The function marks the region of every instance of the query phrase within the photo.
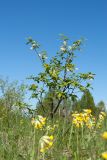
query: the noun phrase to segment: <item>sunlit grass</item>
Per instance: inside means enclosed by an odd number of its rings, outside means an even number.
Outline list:
[[[67,117],[57,117],[52,120],[48,118],[47,119],[41,116],[38,117],[41,119],[33,119],[26,116],[22,116],[19,112],[10,112],[1,116],[0,120],[0,160],[100,160],[106,157],[105,153],[107,150],[107,141],[106,143],[107,135],[106,131],[107,129],[106,116],[104,113],[100,113],[97,117],[92,115],[92,113],[86,110],[80,113],[78,112],[73,113]],[[94,123],[90,126],[86,125],[93,120],[94,117]],[[38,118],[37,117],[32,118]]]

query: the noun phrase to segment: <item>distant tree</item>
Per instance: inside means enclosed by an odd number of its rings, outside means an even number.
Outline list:
[[[23,114],[23,111],[26,107],[26,103],[24,102],[25,98],[26,86],[25,84],[20,84],[16,81],[12,82],[8,82],[10,81],[7,79],[0,78],[0,116],[2,120],[7,126],[7,127],[11,127],[11,120],[14,119],[15,121],[15,117],[19,117],[20,115],[20,118]]]
[[[80,100],[76,99],[73,101],[72,110],[73,111],[79,111],[80,112],[81,111],[81,107]]]
[[[6,79],[0,78],[0,106],[2,105],[6,107],[6,108],[10,110],[14,108],[14,107],[18,107],[22,108],[24,105],[24,101],[26,89],[26,85],[24,84],[18,84],[18,82],[17,81],[11,82],[10,83],[8,79]]]
[[[65,117],[69,116],[69,114],[70,114],[72,110],[73,104],[71,97],[63,100],[59,109],[61,115]]]
[[[106,106],[104,102],[105,101],[100,101],[97,105],[97,109],[100,111],[106,111]]]
[[[47,62],[46,58],[47,59],[46,51],[40,51],[40,45],[35,41],[31,38],[28,38],[28,40],[27,44],[29,44],[31,45],[31,49],[35,51],[35,52],[38,56],[39,57],[43,67],[43,72],[39,73],[38,76],[31,76],[30,79],[31,79],[35,82],[31,85],[30,89],[33,93],[32,92],[32,97],[38,99],[40,104],[42,104],[42,107],[45,112],[46,110],[46,106],[43,105],[41,100],[43,100],[45,95],[47,91],[55,95],[51,96],[50,112],[51,118],[57,113],[60,106],[63,101],[63,100],[68,99],[71,97],[72,100],[76,98],[74,97],[77,97],[76,92],[81,91],[83,92],[84,91],[88,88],[90,87],[90,83],[87,80],[93,79],[95,75],[90,72],[86,73],[77,73],[76,71],[76,67],[74,63],[75,53],[75,51],[80,50],[82,42],[82,40],[81,39],[74,42],[70,45],[68,44],[69,42],[67,37],[63,36],[61,36],[62,45],[56,55],[49,60]],[[57,99],[55,106],[54,104],[54,99]],[[54,92],[51,91],[55,90],[54,91]]]
[[[94,113],[96,110],[96,108],[93,96],[92,95],[89,90],[85,90],[84,93],[81,98],[79,102],[81,109],[91,109]]]

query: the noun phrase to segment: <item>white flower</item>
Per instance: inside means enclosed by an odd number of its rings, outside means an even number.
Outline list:
[[[36,48],[36,44],[32,44],[31,48],[30,49],[32,50]]]
[[[46,59],[49,57],[45,56],[45,60]]]
[[[67,67],[67,71],[69,72],[70,71]]]
[[[43,60],[44,59],[45,59],[49,58],[45,55],[42,55]]]
[[[75,70],[79,70],[79,68],[75,68]]]
[[[68,45],[67,44],[67,42],[65,41],[63,41],[64,46]]]
[[[66,48],[62,46],[60,49],[61,51],[65,52],[66,50]]]
[[[40,54],[37,55],[40,57],[42,57],[42,55]]]
[[[68,49],[71,50],[72,50],[72,46],[68,46]]]
[[[36,46],[36,44],[32,44],[32,47],[35,48]]]

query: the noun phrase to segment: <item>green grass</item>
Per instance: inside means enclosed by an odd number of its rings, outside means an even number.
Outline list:
[[[60,117],[56,118],[52,121],[48,119],[46,120],[46,124],[42,130],[36,129],[32,126],[31,122],[31,118],[27,117],[21,115],[20,112],[14,112],[10,111],[7,115],[5,111],[1,116],[0,119],[0,160],[101,160],[101,153],[107,150],[107,144],[106,140],[103,140],[101,136],[102,133],[107,130],[107,121],[105,117],[105,119],[102,123],[101,128],[97,128],[95,126],[93,129],[89,129],[85,126],[81,127],[82,128],[77,128],[73,125],[70,117],[68,118]],[[39,141],[42,136],[47,135],[53,135],[54,137],[54,141],[53,145],[47,152],[43,154],[39,152]],[[55,125],[56,123],[56,127],[55,130],[48,130],[47,132],[47,126],[51,126]]]

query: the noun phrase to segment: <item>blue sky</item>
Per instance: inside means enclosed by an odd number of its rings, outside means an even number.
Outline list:
[[[58,48],[58,36],[61,32],[71,38],[71,40],[75,40],[83,37],[87,39],[85,46],[82,51],[78,56],[76,60],[77,66],[80,71],[86,72],[91,71],[96,74],[95,81],[93,82],[93,86],[94,90],[92,92],[96,103],[101,100],[103,100],[107,103],[107,49],[107,0],[19,0],[17,1],[13,0],[5,1],[5,0],[0,2],[0,75],[4,76],[4,77],[8,76],[12,80],[17,80],[21,81],[25,80],[28,76],[33,74],[37,74],[41,71],[41,67],[40,63],[37,58],[25,43],[26,43],[26,38],[30,36],[39,41],[44,49],[48,51],[49,58],[50,57],[55,54]]]

